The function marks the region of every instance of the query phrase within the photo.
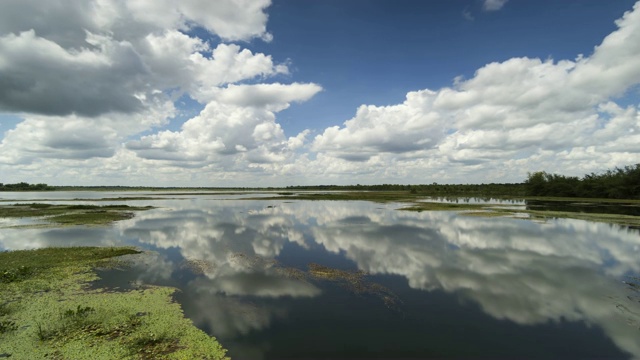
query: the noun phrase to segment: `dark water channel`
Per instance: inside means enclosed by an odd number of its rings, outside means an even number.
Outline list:
[[[152,284],[169,285],[180,289],[175,298],[198,327],[217,337],[235,359],[270,359],[289,357],[373,358],[378,357],[469,357],[640,358],[640,295],[622,282],[640,274],[640,231],[617,226],[569,219],[552,220],[542,223],[523,219],[466,217],[450,212],[397,212],[398,204],[326,201],[252,201],[223,196],[183,196],[178,199],[133,202],[129,205],[154,205],[160,207],[105,228],[0,229],[0,250],[69,245],[134,245],[153,251],[126,271],[101,272],[105,284],[127,288]]]

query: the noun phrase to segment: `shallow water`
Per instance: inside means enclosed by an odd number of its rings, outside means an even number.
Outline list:
[[[217,337],[234,358],[331,357],[589,357],[640,358],[640,311],[637,294],[621,282],[640,273],[640,231],[619,226],[568,219],[553,220],[542,223],[522,219],[461,217],[452,212],[413,212],[397,211],[401,204],[381,204],[357,201],[258,201],[234,199],[235,195],[182,195],[179,199],[130,201],[128,205],[153,205],[159,207],[108,227],[84,227],[36,229],[0,229],[0,249],[6,250],[69,245],[135,245],[155,252],[128,271],[102,272],[105,284],[127,288],[148,284],[172,285],[180,289],[175,298],[198,327]],[[338,278],[316,276],[308,266],[312,263],[340,270]],[[123,196],[115,193],[74,193],[72,198],[82,197],[94,198]],[[344,274],[360,279],[350,283]],[[42,193],[42,198],[51,200],[51,193]]]

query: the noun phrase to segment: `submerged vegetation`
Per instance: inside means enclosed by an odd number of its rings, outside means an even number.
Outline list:
[[[7,252],[0,252],[0,356],[21,359],[49,358],[62,359],[225,359],[225,351],[217,341],[196,328],[184,317],[179,305],[170,299],[175,289],[163,287],[149,287],[128,292],[110,292],[105,289],[89,289],[89,282],[98,279],[92,268],[99,266],[112,266],[114,257],[127,254],[138,254],[137,250],[125,247],[115,248],[78,247],[74,248],[53,248]]]
[[[394,311],[401,312],[401,300],[395,294],[385,287],[379,284],[366,280],[367,273],[363,271],[347,271],[333,268],[314,263],[308,264],[308,275],[312,278],[319,280],[326,280],[340,283],[346,289],[356,294],[368,294],[380,298],[386,307]]]
[[[81,205],[77,204],[69,205],[64,205],[40,203],[33,203],[29,204],[0,205],[0,218],[37,218],[49,223],[64,225],[104,225],[112,222],[132,218],[134,215],[133,211],[139,211],[148,210],[154,207],[149,206],[143,207],[137,207],[125,205],[107,205],[103,206],[91,205]]]

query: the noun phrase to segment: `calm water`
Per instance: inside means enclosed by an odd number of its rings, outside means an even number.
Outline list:
[[[135,245],[155,252],[129,271],[102,273],[110,286],[130,287],[134,284],[163,284],[179,288],[176,298],[197,326],[218,338],[229,351],[229,355],[238,359],[324,356],[333,357],[577,357],[640,358],[640,305],[637,294],[622,282],[640,274],[640,231],[616,226],[563,219],[542,223],[519,219],[466,217],[449,212],[397,212],[398,204],[377,204],[365,202],[257,201],[243,200],[233,195],[171,196],[178,199],[130,201],[129,205],[154,205],[160,208],[138,213],[136,217],[105,228],[0,229],[0,248],[5,250],[70,245]],[[349,272],[358,279],[357,286],[341,278],[329,280],[311,276],[308,265],[312,263]],[[93,198],[125,196],[113,193],[53,193],[62,198]],[[185,260],[203,260],[205,273],[190,270]],[[41,193],[42,199],[52,199],[52,193]],[[366,276],[353,275],[360,269]]]

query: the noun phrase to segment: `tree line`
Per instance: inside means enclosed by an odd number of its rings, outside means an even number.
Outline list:
[[[640,163],[634,165],[608,170],[600,174],[594,173],[588,174],[581,177],[558,175],[541,171],[530,173],[524,183],[457,184],[440,184],[436,183],[412,185],[392,184],[364,185],[323,185],[253,188],[242,187],[228,188],[162,188],[166,189],[193,190],[276,190],[299,191],[303,190],[312,191],[406,191],[412,194],[431,196],[490,197],[506,196],[511,197],[537,196],[598,198],[627,199],[640,199]],[[13,184],[0,184],[0,191],[37,191],[60,190],[109,190],[142,189],[139,187],[104,186],[100,187],[53,187],[46,184],[29,184],[24,182]],[[143,189],[158,189],[150,186]]]
[[[54,188],[48,185],[43,183],[35,184],[31,184],[24,182],[19,182],[21,183],[7,184],[0,183],[0,191],[45,191],[54,190]]]
[[[288,186],[285,190],[312,191],[407,191],[412,194],[435,196],[458,196],[481,197],[510,196],[525,196],[524,185],[520,183],[501,183],[479,184],[443,184],[433,183],[431,184],[415,184],[411,185],[393,184],[361,185],[322,185],[300,186]]]
[[[540,171],[528,174],[528,178],[524,183],[526,190],[526,195],[531,196],[579,197],[592,198],[635,199],[640,199],[640,164],[639,164],[612,169],[600,174],[593,173],[585,175],[582,177],[565,176],[556,174],[550,174],[544,171]]]

